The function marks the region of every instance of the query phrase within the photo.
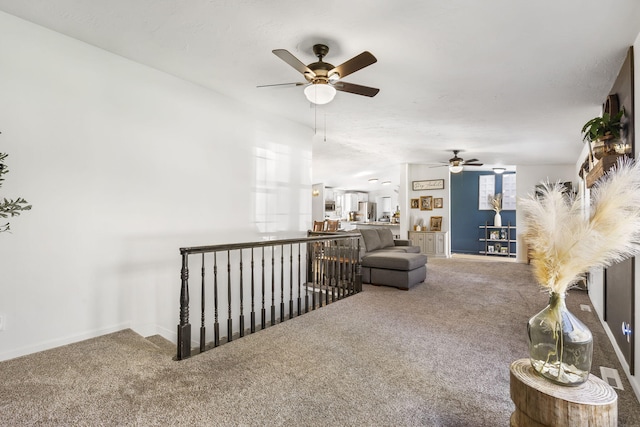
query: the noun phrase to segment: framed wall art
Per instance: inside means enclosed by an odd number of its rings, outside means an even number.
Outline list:
[[[421,196],[420,199],[420,210],[431,210],[433,209],[432,204],[432,200],[433,200],[432,196]]]
[[[502,177],[502,210],[516,210],[516,174],[514,173],[512,174],[503,174]]]
[[[479,203],[478,210],[493,210],[493,207],[491,203],[491,199],[493,198],[495,191],[495,177],[492,173],[491,175],[479,175],[479,186],[478,201]]]
[[[433,201],[433,208],[436,209],[443,208],[443,198],[434,198]]]
[[[429,190],[439,190],[444,189],[444,179],[433,179],[435,180],[430,180],[412,181],[412,191]]]
[[[411,199],[411,209],[419,209],[420,207],[420,200],[417,198],[413,199]]]
[[[432,216],[430,219],[430,231],[441,231],[442,223],[442,216]]]

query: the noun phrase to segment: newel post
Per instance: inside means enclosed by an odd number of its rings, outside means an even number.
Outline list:
[[[362,291],[362,277],[361,264],[360,253],[361,249],[360,244],[360,238],[358,238],[357,243],[357,253],[356,258],[357,262],[356,264],[355,287],[355,292],[358,293]]]
[[[177,361],[191,357],[191,326],[189,322],[189,298],[188,279],[189,275],[188,266],[188,253],[182,252],[181,284],[180,303],[180,322],[177,328]]]

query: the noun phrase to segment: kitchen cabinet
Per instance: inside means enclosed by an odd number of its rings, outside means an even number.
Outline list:
[[[432,256],[445,258],[448,257],[448,241],[447,232],[412,231],[409,231],[409,239],[412,245],[420,247],[422,253]]]
[[[344,194],[344,210],[347,212],[354,212],[359,210],[358,202],[368,202],[368,193],[360,192],[349,192]]]
[[[344,210],[347,212],[354,212],[358,211],[358,198],[356,193],[345,193],[344,198]]]
[[[390,215],[392,207],[391,201],[391,197],[382,197],[381,200],[381,211]]]

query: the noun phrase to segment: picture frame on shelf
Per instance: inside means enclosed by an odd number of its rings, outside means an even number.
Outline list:
[[[490,253],[494,253],[494,247],[493,245],[489,245],[487,248],[487,252]]]
[[[499,231],[495,230],[491,231],[490,230],[489,239],[490,240],[499,240],[500,238]]]
[[[444,189],[444,179],[434,179],[432,180],[428,180],[412,181],[412,191],[431,190],[440,190]]]
[[[441,231],[442,225],[442,216],[432,216],[430,219],[430,230],[433,231]]]
[[[437,208],[438,209],[443,208],[443,198],[434,198],[433,201],[433,208]]]
[[[504,247],[501,247],[500,253],[504,254],[508,254],[508,248],[506,246],[502,246]]]
[[[420,210],[433,210],[432,201],[433,200],[432,196],[421,196],[420,199]]]
[[[411,209],[419,209],[420,207],[420,199],[416,198],[412,198],[414,199],[411,199]]]

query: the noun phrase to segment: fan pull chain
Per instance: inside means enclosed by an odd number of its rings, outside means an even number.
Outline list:
[[[326,138],[326,113],[325,111],[324,118],[324,141],[325,143],[327,139]]]

